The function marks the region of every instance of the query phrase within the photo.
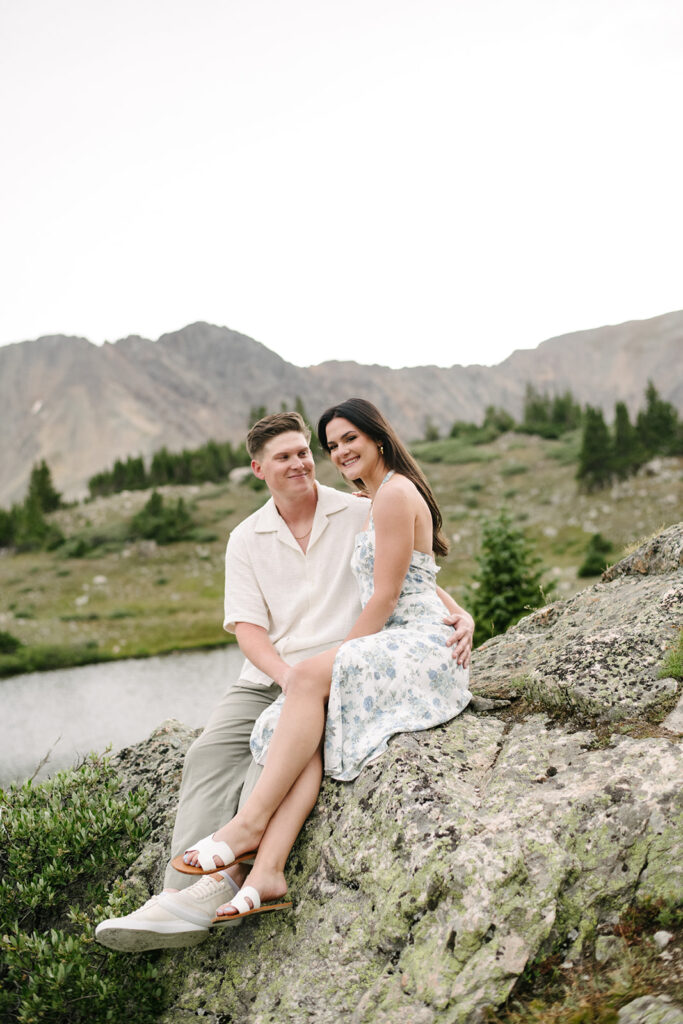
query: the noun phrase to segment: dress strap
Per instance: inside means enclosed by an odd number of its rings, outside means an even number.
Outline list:
[[[369,522],[369,528],[374,529],[374,523],[372,509],[372,505],[382,487],[394,474],[395,470],[390,470],[386,474],[376,492],[370,507]]]

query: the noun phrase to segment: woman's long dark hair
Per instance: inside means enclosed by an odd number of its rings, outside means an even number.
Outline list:
[[[442,532],[442,517],[434,495],[423,473],[395,432],[376,407],[369,401],[359,398],[351,398],[325,411],[320,418],[317,430],[320,445],[329,454],[326,432],[328,423],[336,417],[345,418],[383,448],[382,456],[388,469],[397,472],[412,481],[428,505],[431,514],[433,526],[433,550],[436,555],[443,556],[448,553],[448,543]],[[362,480],[356,480],[356,485],[363,486]]]

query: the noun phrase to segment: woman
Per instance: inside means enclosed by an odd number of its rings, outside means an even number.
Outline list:
[[[318,427],[319,441],[346,479],[362,485],[372,499],[367,526],[357,537],[352,566],[359,583],[363,610],[342,645],[289,668],[278,681],[284,693],[257,721],[252,736],[252,751],[264,770],[250,797],[231,822],[172,862],[178,871],[202,874],[251,858],[258,851],[247,885],[232,902],[217,910],[217,920],[229,922],[257,911],[290,906],[281,901],[286,891],[284,865],[288,854],[318,794],[322,773],[322,742],[324,734],[325,771],[335,779],[350,780],[385,749],[389,738],[397,732],[418,731],[448,721],[469,703],[467,664],[456,666],[445,643],[452,630],[442,622],[444,609],[463,612],[437,585],[433,552],[442,555],[447,551],[438,507],[425,477],[395,433],[371,402],[353,398],[324,412]]]

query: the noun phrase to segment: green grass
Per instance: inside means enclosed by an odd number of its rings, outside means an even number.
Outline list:
[[[675,645],[667,654],[658,674],[659,678],[667,678],[671,677],[679,680],[683,680],[683,629],[681,629],[678,639]]]
[[[612,959],[599,963],[589,950],[587,955],[573,960],[570,967],[561,952],[545,956],[527,966],[505,1008],[498,1011],[490,1011],[487,1018],[491,1024],[617,1024],[619,1009],[646,994],[667,994],[674,999],[680,999],[683,993],[669,962],[661,959],[660,950],[650,938],[660,927],[672,930],[674,936],[669,949],[679,946],[682,938],[680,913],[670,908],[652,906],[631,909],[616,925],[599,929],[604,937],[611,935],[618,946],[618,951]]]
[[[150,498],[145,490],[75,505],[51,515],[70,545],[83,539],[87,549],[82,557],[64,558],[65,551],[23,553],[0,558],[0,626],[39,653],[24,655],[24,665],[53,667],[69,663],[68,650],[73,650],[73,664],[81,664],[91,651],[99,658],[119,658],[217,646],[231,641],[221,628],[225,541],[232,528],[267,501],[268,493],[230,482],[193,488],[164,487],[164,499],[174,503],[181,495],[192,505],[196,536],[183,542],[164,546],[124,540],[126,524]],[[440,504],[451,551],[440,563],[439,583],[465,604],[465,589],[475,572],[482,517],[494,515],[506,504],[559,582],[556,597],[562,598],[584,588],[576,573],[591,532],[599,527],[615,543],[614,562],[629,544],[671,523],[676,512],[668,502],[672,483],[655,477],[630,482],[616,501],[607,493],[578,495],[573,467],[556,456],[571,443],[521,435],[503,435],[494,442],[473,446],[457,438],[415,444],[415,451],[441,460],[422,463]],[[317,476],[324,484],[340,486],[340,477],[328,459],[318,463]],[[528,468],[506,476],[510,466]]]
[[[420,442],[412,445],[411,450],[418,460],[427,463],[441,462],[447,465],[462,465],[470,463],[486,463],[497,459],[498,455],[494,452],[489,450],[490,446],[475,446],[464,443],[457,439],[444,439],[433,442]]]

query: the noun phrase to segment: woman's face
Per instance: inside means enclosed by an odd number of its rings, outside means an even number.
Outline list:
[[[349,420],[341,417],[335,417],[327,424],[326,435],[328,450],[332,461],[347,480],[367,479],[378,465],[380,458],[377,442],[354,426]]]

